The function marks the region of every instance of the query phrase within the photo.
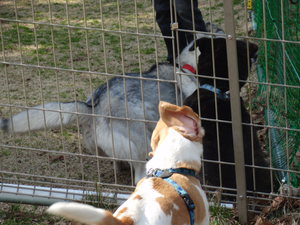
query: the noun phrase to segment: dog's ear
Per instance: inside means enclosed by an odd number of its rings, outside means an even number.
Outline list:
[[[195,44],[192,45],[189,50],[192,51],[193,51],[195,46],[199,49],[201,53],[209,51],[210,53],[212,49],[214,49],[216,53],[219,49],[222,50],[225,48],[226,50],[226,39],[224,38],[217,38],[203,37],[201,38],[196,40]]]
[[[202,38],[196,40],[194,44],[192,45],[191,46],[189,50],[189,51],[193,51],[195,50],[195,46],[197,49],[198,47],[201,52],[205,50],[206,49],[208,49],[211,45],[211,38],[206,37],[202,37]]]
[[[180,133],[185,137],[191,140],[192,141],[201,141],[203,136],[204,136],[204,131],[201,125],[199,117],[190,107],[186,106],[182,106],[182,107],[165,102],[161,101],[159,105],[159,110],[161,118],[162,121],[169,127],[171,127]]]

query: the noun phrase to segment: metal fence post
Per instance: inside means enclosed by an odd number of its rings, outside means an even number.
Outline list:
[[[227,54],[228,58],[229,80],[231,103],[232,122],[233,142],[234,146],[235,168],[237,191],[237,205],[239,220],[241,224],[247,224],[247,208],[246,185],[244,159],[243,132],[242,128],[241,109],[239,81],[238,68],[236,41],[235,31],[235,27],[233,7],[233,0],[223,0],[224,6],[225,27],[225,31],[227,36]]]

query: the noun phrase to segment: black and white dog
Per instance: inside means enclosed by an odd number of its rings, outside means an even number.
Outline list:
[[[189,106],[202,117],[202,125],[205,130],[205,134],[203,142],[204,150],[204,154],[203,159],[209,161],[204,162],[203,170],[205,175],[205,183],[214,186],[222,186],[226,188],[236,188],[235,166],[231,164],[234,162],[233,138],[231,121],[235,118],[231,118],[230,97],[228,93],[229,88],[227,59],[226,40],[222,38],[216,38],[212,40],[207,38],[203,38],[196,41],[201,53],[198,62],[198,68],[200,88],[197,90],[184,101],[184,105]],[[250,126],[243,125],[244,156],[246,165],[251,166],[268,167],[268,163],[265,160],[265,155],[260,147],[256,133],[256,129]],[[237,52],[240,87],[243,86],[248,77],[248,72],[251,65],[251,59],[255,58],[258,49],[256,45],[252,43],[248,43],[248,48],[246,42],[237,41]],[[252,191],[270,192],[271,188],[270,173],[266,168],[254,169],[246,166],[246,176],[247,190]],[[241,101],[242,122],[250,125],[250,116],[244,105],[242,98]],[[217,163],[217,161],[226,162],[223,164]],[[211,45],[215,46],[212,52]],[[211,121],[214,120],[220,120],[219,122]],[[212,160],[216,162],[210,162]]]
[[[184,75],[195,71],[192,69],[197,67],[196,60],[199,54],[198,49],[190,47],[195,43],[192,43],[186,47],[178,58],[179,68],[174,68],[173,64],[160,64],[154,66],[147,72],[140,74],[130,73],[123,77],[117,77],[110,79],[107,83],[100,86],[86,102],[52,102],[42,105],[34,106],[27,111],[21,112],[8,119],[0,119],[0,127],[4,132],[13,133],[21,133],[31,131],[40,130],[46,128],[56,129],[70,124],[78,119],[85,146],[89,153],[97,155],[97,150],[100,155],[114,157],[124,161],[133,160],[138,160],[131,163],[135,172],[135,182],[139,181],[145,174],[145,164],[138,161],[146,161],[150,148],[150,140],[152,132],[159,117],[157,106],[160,100],[166,101],[175,104],[180,95],[182,99],[190,95],[197,88],[196,77]],[[91,116],[92,113],[97,116]]]

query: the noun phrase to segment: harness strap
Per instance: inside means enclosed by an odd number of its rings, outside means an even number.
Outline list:
[[[193,225],[194,225],[195,218],[195,214],[194,209],[195,211],[195,205],[193,201],[190,197],[188,193],[178,184],[173,180],[170,178],[166,178],[163,180],[165,180],[171,184],[176,190],[180,196],[181,196],[185,203],[188,209],[190,217],[190,224]]]
[[[230,98],[228,93],[227,92],[223,92],[219,89],[209,84],[204,84],[200,86],[200,88],[205,89],[212,92],[217,94],[217,98],[218,97],[222,99],[228,99]]]
[[[185,168],[171,168],[167,169],[151,169],[148,171],[147,172],[147,177],[155,177],[166,178],[171,176],[172,174],[177,173],[185,175],[188,175],[196,177],[198,179],[200,179],[199,175],[193,170]]]
[[[168,169],[163,169],[165,170],[157,169],[150,169],[147,173],[147,177],[157,177],[161,178],[165,180],[172,185],[184,201],[187,207],[189,212],[191,225],[194,225],[195,218],[195,214],[194,209],[195,211],[195,205],[193,201],[190,197],[186,190],[185,190],[178,184],[173,180],[169,177],[173,175],[172,174],[176,173],[193,176],[199,179],[199,177],[195,171],[190,169],[182,168],[172,168]]]

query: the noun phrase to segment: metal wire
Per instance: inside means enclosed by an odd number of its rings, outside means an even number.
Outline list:
[[[158,69],[155,79],[143,76],[143,71],[153,64],[157,66],[166,59],[166,51],[163,39],[171,39],[173,43],[173,52],[175,56],[175,47],[179,51],[178,32],[188,32],[194,35],[194,40],[199,35],[205,35],[211,39],[211,48],[215,48],[213,38],[218,37],[229,40],[228,34],[217,34],[212,30],[208,32],[196,31],[194,22],[192,31],[180,27],[174,30],[172,36],[165,37],[161,35],[155,20],[154,1],[135,0],[127,1],[94,0],[91,8],[91,1],[81,0],[76,1],[58,0],[61,11],[54,7],[55,3],[51,0],[31,1],[23,3],[15,0],[2,6],[10,13],[0,9],[0,81],[3,85],[3,94],[0,94],[0,117],[8,118],[21,111],[27,111],[27,125],[30,133],[17,134],[14,130],[9,134],[0,133],[0,198],[14,194],[21,197],[46,198],[42,191],[46,190],[47,198],[70,200],[73,192],[75,200],[90,202],[87,198],[88,193],[108,192],[129,194],[134,188],[134,171],[132,165],[136,163],[146,163],[141,159],[136,159],[133,153],[136,148],[132,142],[133,134],[130,124],[135,122],[144,124],[139,136],[146,144],[151,135],[147,129],[148,124],[153,125],[157,122],[147,119],[147,104],[144,92],[145,81],[157,82],[157,90],[152,90],[161,98],[161,87],[166,83],[177,85],[175,101],[181,105],[185,98],[180,92],[181,78],[184,73],[176,70],[174,62],[174,79],[164,80]],[[267,37],[267,3],[262,1],[263,19],[263,37],[256,37],[250,34],[248,23],[249,10],[245,1],[239,6],[240,16],[238,31],[233,34],[239,39],[244,39],[247,43],[247,55],[250,55],[249,42],[257,42],[265,53],[266,80],[262,82],[254,78],[246,81],[237,78],[237,83],[246,82],[250,90],[247,94],[248,111],[251,115],[256,113],[258,101],[250,89],[265,86],[267,90],[274,88],[284,89],[284,113],[288,114],[288,102],[287,88],[293,88],[300,91],[300,86],[288,83],[287,65],[292,59],[286,54],[282,55],[283,83],[271,82],[268,59],[269,55],[267,43],[280,43],[284,53],[290,43],[300,45],[299,41],[285,39],[285,32],[287,26],[283,11],[284,1],[280,0],[282,40]],[[287,156],[285,160],[288,167],[284,169],[276,168],[272,165],[265,167],[255,165],[254,143],[257,129],[284,131],[285,153],[288,156],[290,151],[288,147],[291,132],[300,132],[300,127],[291,127],[287,118],[283,126],[273,124],[268,117],[259,124],[250,116],[250,123],[241,122],[237,125],[250,127],[252,147],[251,152],[252,163],[242,167],[252,169],[254,188],[257,184],[256,169],[264,169],[269,171],[272,183],[277,182],[273,172],[288,174],[300,174],[297,170],[291,167]],[[129,83],[133,78],[139,82],[142,102],[142,112],[144,119],[130,117],[130,107],[125,93],[124,116],[116,116],[111,107],[114,95],[108,82],[112,78],[123,78],[123,86],[120,92],[127,93]],[[215,122],[216,126],[217,152],[218,160],[203,159],[203,163],[217,163],[220,173],[215,175],[220,179],[220,186],[209,185],[203,176],[203,186],[209,196],[213,196],[220,189],[224,197],[233,198],[239,197],[236,192],[246,187],[226,188],[222,182],[222,165],[239,166],[234,162],[221,161],[222,147],[220,141],[220,124],[228,124],[232,126],[236,121],[226,121],[217,117],[219,111],[216,92],[214,98],[215,119],[206,118],[200,115],[203,121]],[[91,113],[80,112],[77,104],[77,112],[64,112],[61,103],[57,109],[46,109],[45,105],[52,97],[57,102],[71,101],[77,102],[82,101],[83,96],[93,95],[95,87],[104,84],[107,90],[107,98],[109,103],[107,116],[98,114],[95,105],[95,99],[91,96]],[[224,21],[234,24],[222,15],[218,17],[215,10],[218,6],[224,12],[224,3],[218,5],[219,1],[200,1],[199,5],[205,20],[213,24],[224,27]],[[113,128],[113,121],[121,121],[125,123],[129,139],[124,148],[129,150],[129,157],[125,159],[117,158],[116,147],[117,140]],[[112,128],[109,135],[112,146],[110,157],[103,155],[99,146],[102,137],[97,136],[98,121],[104,118],[110,121],[108,126]],[[246,191],[248,204],[242,206],[240,217],[245,217],[245,211],[258,212],[258,200],[270,200],[263,192]],[[81,131],[81,117],[91,118],[91,132],[93,136],[93,154],[87,154]],[[40,110],[44,116],[44,128],[42,132],[31,131],[29,110]],[[227,78],[216,77],[215,51],[212,51],[213,76],[201,74],[191,75],[197,78],[212,78],[215,88],[220,80],[231,81]],[[47,127],[46,116],[48,112],[59,113],[60,125],[57,131]],[[77,116],[75,122],[70,128],[62,124],[65,114]],[[269,131],[263,142],[266,146],[271,162],[273,157],[271,153],[272,139]],[[267,110],[271,110],[271,98],[266,94],[264,102],[259,102]],[[118,170],[119,163],[124,161],[130,164],[129,171]],[[175,11],[170,10],[172,24],[177,23],[176,4],[174,4]],[[107,10],[112,10],[114,22],[109,24],[106,18]],[[58,31],[64,31],[63,38],[64,45],[59,45],[59,36]],[[127,74],[133,66],[138,76]],[[47,52],[43,54],[43,48],[47,38]],[[271,197],[286,195],[276,194],[273,187]],[[248,65],[248,74],[256,75]],[[201,103],[199,90],[198,92],[199,113]],[[92,18],[90,14],[94,7],[96,12]],[[48,29],[49,33],[42,33],[41,28]],[[144,149],[146,156],[150,149]],[[228,199],[223,202],[235,203]],[[77,15],[72,15],[75,7]],[[80,39],[80,43],[76,44],[76,38]],[[193,0],[189,0],[188,4],[192,5]],[[192,18],[196,17],[192,9]],[[11,121],[13,130],[15,121]],[[237,111],[231,115],[238,115]],[[46,54],[49,59],[45,60]]]

